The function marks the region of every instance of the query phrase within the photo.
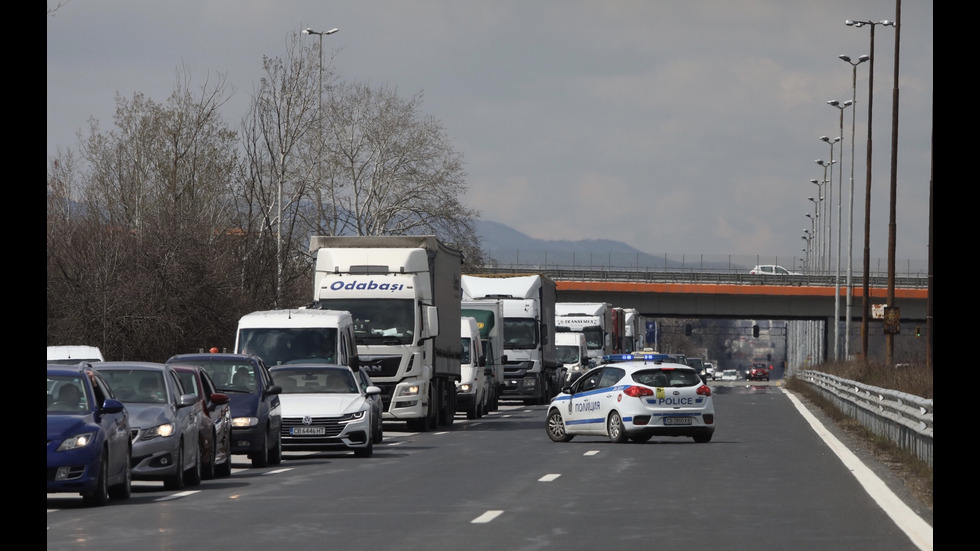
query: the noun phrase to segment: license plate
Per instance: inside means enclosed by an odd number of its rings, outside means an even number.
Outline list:
[[[665,417],[663,425],[691,425],[693,420],[689,417]]]
[[[308,435],[321,435],[325,434],[325,427],[291,427],[290,434],[299,436]]]

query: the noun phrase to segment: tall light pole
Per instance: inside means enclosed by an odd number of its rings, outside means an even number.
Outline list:
[[[828,184],[829,195],[825,195],[828,199],[828,204],[832,199],[832,170],[831,173],[831,180],[827,180],[827,169],[832,168],[833,160],[827,162],[821,159],[818,159],[814,162],[824,168],[824,176],[823,181]],[[825,240],[822,235],[820,240],[821,240],[823,244],[821,248],[821,257],[820,261],[821,271],[823,270],[824,260],[824,256],[829,248],[830,238],[829,228]],[[820,228],[823,233],[823,224],[827,224],[829,226],[829,220],[822,220]],[[823,214],[826,219],[828,209],[825,205]],[[831,143],[831,157],[833,154],[833,146]],[[830,267],[828,261],[828,272]]]
[[[322,126],[323,115],[322,108],[322,69],[323,58],[322,51],[322,39],[324,35],[330,35],[335,33],[340,29],[334,28],[326,31],[318,32],[308,27],[302,31],[302,34],[315,35],[319,36],[318,55],[318,110],[317,115],[319,136],[318,137],[321,142],[317,148],[317,183],[318,187],[322,178],[321,165],[321,161],[322,139],[323,135]],[[317,225],[321,222],[322,213],[318,213]]]
[[[873,94],[874,54],[874,37],[876,25],[891,26],[895,24],[887,20],[875,21],[858,21],[847,19],[845,25],[859,27],[870,25],[869,83],[867,153],[866,164],[865,217],[864,224],[863,290],[863,306],[861,334],[862,338],[862,361],[868,362],[868,320],[870,316],[869,275],[870,261],[870,209],[872,178],[872,128]]]
[[[835,314],[834,325],[834,360],[839,361],[839,334],[840,292],[841,248],[842,240],[841,236],[842,206],[842,192],[843,142],[842,138],[843,132],[843,110],[852,105],[852,100],[847,100],[841,104],[838,100],[828,100],[828,104],[838,109],[840,113],[839,122],[839,126],[840,136],[836,139],[841,142],[839,149],[840,153],[838,183],[837,226],[838,233],[836,254],[837,258],[835,277],[835,287],[834,310]]]
[[[831,248],[833,241],[832,236],[833,218],[834,218],[832,210],[833,200],[833,164],[838,163],[834,158],[834,145],[841,140],[840,135],[832,140],[826,136],[821,136],[820,139],[830,145],[830,161],[829,165],[830,173],[830,177],[828,185],[828,202],[825,207],[828,212],[826,221],[827,227],[827,239],[825,247],[827,256],[827,268],[828,272],[831,270],[833,257],[831,253]]]
[[[849,215],[848,232],[849,238],[847,256],[847,261],[845,323],[845,339],[844,352],[845,359],[849,358],[850,348],[850,331],[852,315],[852,261],[853,239],[854,195],[854,162],[856,102],[856,66],[871,59],[869,55],[860,55],[857,61],[852,61],[850,57],[845,55],[841,55],[838,57],[852,66],[852,111],[851,155],[849,189]]]

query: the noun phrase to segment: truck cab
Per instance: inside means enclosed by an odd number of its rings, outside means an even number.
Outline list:
[[[556,342],[556,360],[563,365],[567,370],[563,385],[566,386],[572,383],[591,367],[596,366],[595,361],[590,359],[585,335],[581,332],[569,331],[560,331],[555,334]]]

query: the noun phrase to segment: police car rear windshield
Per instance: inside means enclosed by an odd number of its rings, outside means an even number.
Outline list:
[[[646,386],[655,387],[683,387],[696,386],[702,384],[702,380],[694,370],[688,369],[678,369],[672,368],[658,369],[646,369],[632,373],[632,378],[635,382]]]

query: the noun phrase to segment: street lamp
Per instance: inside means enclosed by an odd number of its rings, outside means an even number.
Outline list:
[[[846,100],[843,104],[836,100],[828,100],[828,104],[838,109],[840,113],[839,122],[839,127],[841,135],[834,141],[841,141],[840,149],[839,172],[838,183],[837,226],[838,232],[836,256],[837,255],[835,282],[835,294],[834,303],[835,307],[834,328],[834,358],[836,362],[839,358],[839,344],[840,282],[841,241],[841,210],[842,202],[841,198],[843,155],[842,149],[843,145],[841,136],[843,135],[843,110],[852,105],[853,100]]]
[[[874,34],[876,25],[894,26],[893,22],[886,20],[876,21],[857,21],[846,19],[845,25],[859,28],[865,25],[870,25],[869,81],[867,154],[866,163],[865,216],[863,270],[863,289],[862,338],[862,357],[864,362],[868,362],[868,320],[870,316],[869,279],[870,255],[870,207],[872,180],[872,129],[873,95],[874,43]]]
[[[828,204],[832,199],[832,170],[831,173],[831,180],[828,181],[827,176],[827,169],[832,167],[833,163],[837,162],[832,159],[829,163],[820,159],[818,159],[814,162],[824,168],[824,176],[823,180],[825,183],[829,182],[828,191],[829,189]],[[827,221],[828,229],[826,240],[821,237],[821,241],[824,243],[822,249],[820,266],[823,270],[823,257],[829,246],[830,240],[829,221]],[[825,206],[823,215],[826,217],[828,208]],[[833,144],[831,144],[831,158],[833,155]],[[823,230],[823,225],[821,225],[821,233]],[[829,269],[829,260],[828,262],[828,271]],[[825,136],[820,138],[826,138]]]
[[[852,261],[853,239],[854,191],[854,165],[855,127],[856,105],[852,110],[852,130],[849,190],[849,218],[848,231],[849,239],[847,255],[846,297],[845,344],[845,360],[849,357],[850,346],[849,342],[852,313]],[[857,65],[869,60],[871,56],[861,55],[856,61],[852,61],[850,57],[845,54],[838,57],[852,66],[852,105],[856,103],[856,75]]]
[[[834,159],[834,145],[841,140],[840,135],[832,140],[826,136],[821,136],[820,139],[830,145],[830,177],[828,187],[828,202],[825,208],[827,211],[827,239],[825,247],[827,258],[827,268],[829,273],[833,263],[833,258],[831,254],[831,248],[833,241],[832,237],[833,219],[832,204],[833,206],[833,174],[832,165],[840,162]]]

